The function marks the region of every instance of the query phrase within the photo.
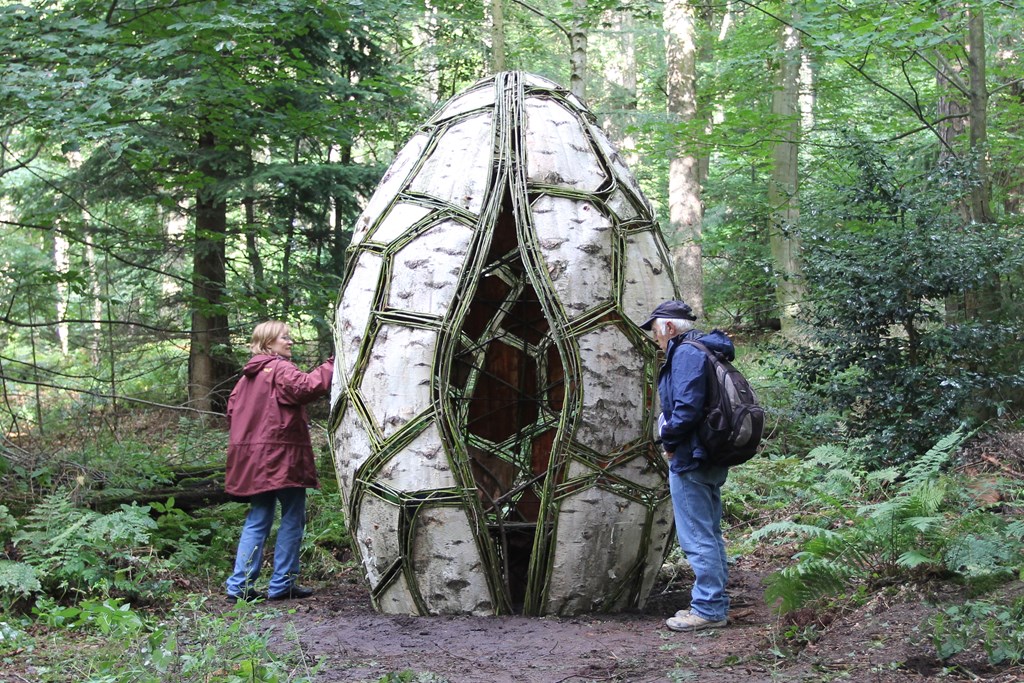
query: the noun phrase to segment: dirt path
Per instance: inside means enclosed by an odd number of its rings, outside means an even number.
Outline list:
[[[274,647],[293,652],[300,647],[308,661],[321,663],[315,681],[375,683],[389,673],[414,672],[405,680],[457,683],[546,683],[696,681],[703,683],[800,681],[821,682],[837,680],[870,683],[905,683],[936,680],[943,672],[929,643],[918,630],[931,609],[911,590],[897,591],[890,600],[876,599],[864,607],[835,619],[815,643],[798,652],[778,636],[774,615],[763,601],[763,579],[770,572],[761,562],[741,559],[731,572],[730,587],[734,607],[728,629],[685,635],[665,629],[663,619],[685,603],[687,590],[658,586],[642,612],[614,615],[587,615],[570,618],[484,617],[416,617],[379,615],[372,610],[366,591],[356,575],[345,577],[306,600],[280,604],[281,614],[273,619]],[[942,679],[1005,682],[1024,680],[1021,668],[987,673],[976,662],[971,675],[956,670]],[[792,630],[807,629],[815,614],[800,614]]]

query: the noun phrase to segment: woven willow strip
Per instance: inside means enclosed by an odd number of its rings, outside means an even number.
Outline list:
[[[668,254],[648,201],[591,114],[572,95],[551,81],[517,71],[483,79],[444,105],[402,148],[356,223],[336,316],[337,363],[332,403],[332,446],[354,547],[362,563],[375,607],[382,612],[414,614],[567,614],[641,607],[664,557],[672,527],[665,462],[651,441],[655,403],[656,348],[637,326],[658,302],[677,296]]]

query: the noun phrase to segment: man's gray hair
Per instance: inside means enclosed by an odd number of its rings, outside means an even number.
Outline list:
[[[667,324],[671,322],[677,331],[678,335],[694,329],[694,321],[678,318],[656,318],[652,324],[653,330],[658,334],[665,334]]]

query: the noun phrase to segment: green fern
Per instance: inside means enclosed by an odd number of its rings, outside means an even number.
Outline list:
[[[0,604],[8,605],[18,599],[26,598],[42,589],[34,568],[30,565],[20,562],[8,560],[0,560]]]
[[[836,497],[830,490],[818,488],[815,492],[823,506],[820,523],[775,522],[753,533],[754,540],[785,535],[804,538],[801,551],[796,557],[798,564],[774,575],[771,580],[770,599],[785,612],[842,590],[845,584],[852,582],[867,586],[884,584],[905,575],[908,571],[937,570],[948,568],[953,557],[964,567],[1005,565],[1006,558],[996,552],[1000,544],[965,538],[963,533],[951,533],[951,516],[942,512],[950,503],[950,480],[941,474],[956,449],[969,435],[961,428],[941,440],[911,467],[895,494],[884,500],[850,509],[850,503]],[[814,462],[824,464],[844,461],[840,450],[832,448],[815,450]],[[857,477],[866,480],[867,474],[845,469],[841,475],[825,477],[825,481],[857,481]],[[894,482],[893,472],[885,472],[876,481]],[[970,547],[971,551],[950,552],[959,542]],[[844,517],[845,523],[832,530],[837,512]]]
[[[781,536],[785,537],[796,536],[803,538],[810,538],[821,536],[836,535],[833,531],[819,526],[792,522],[787,520],[771,523],[751,533],[751,540],[758,541]]]
[[[122,505],[120,510],[105,515],[75,506],[66,490],[47,497],[31,510],[12,538],[22,562],[32,567],[43,589],[48,592],[74,592],[83,594],[106,595],[113,590],[133,594],[148,587],[147,581],[154,580],[166,563],[158,557],[151,546],[150,537],[158,525],[150,516],[148,507]]]
[[[949,462],[952,456],[963,442],[975,434],[977,430],[967,431],[965,426],[961,425],[953,432],[942,438],[923,455],[915,459],[913,466],[909,468],[905,476],[904,490],[915,488],[938,476]]]
[[[770,604],[774,604],[781,613],[787,613],[824,596],[837,594],[841,592],[855,573],[854,569],[844,562],[820,557],[809,556],[798,564],[784,569],[769,576],[766,580],[765,600]]]

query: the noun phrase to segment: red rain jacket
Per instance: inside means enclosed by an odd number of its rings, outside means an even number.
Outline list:
[[[333,358],[308,373],[303,373],[289,360],[273,354],[257,354],[250,359],[243,371],[243,375],[229,397],[227,411],[229,442],[225,482],[225,490],[230,495],[244,498],[260,493],[286,488],[319,488],[305,405],[329,393],[333,374]]]

